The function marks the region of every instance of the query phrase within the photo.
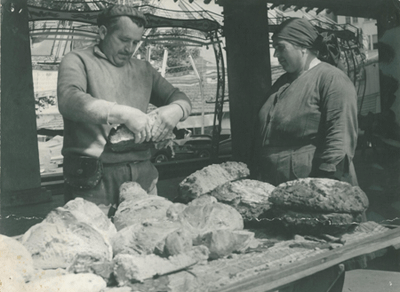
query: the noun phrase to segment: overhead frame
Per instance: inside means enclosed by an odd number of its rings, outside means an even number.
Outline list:
[[[217,21],[209,19],[182,19],[168,18],[148,13],[145,13],[148,23],[145,28],[173,28],[177,27],[193,29],[205,33],[210,42],[205,42],[202,40],[187,37],[181,38],[166,36],[157,40],[148,36],[144,41],[153,42],[160,42],[174,40],[178,40],[184,43],[191,43],[198,46],[207,45],[212,45],[215,53],[217,64],[217,87],[215,105],[215,111],[213,127],[212,149],[211,158],[216,160],[218,156],[219,137],[221,130],[222,117],[224,100],[225,84],[225,69],[221,45],[218,35],[222,28]],[[97,16],[100,12],[99,10],[93,11],[68,11],[54,10],[32,6],[28,5],[29,21],[41,21],[52,20],[59,21],[61,20],[86,23],[96,25],[97,20]],[[46,31],[42,29],[32,30],[33,35],[39,36],[44,35],[75,35],[92,38],[95,36],[95,33],[86,31],[80,31],[76,33],[67,29],[63,30],[58,29],[54,31]]]

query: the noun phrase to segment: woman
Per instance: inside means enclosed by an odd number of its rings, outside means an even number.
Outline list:
[[[286,73],[279,78],[271,88],[271,93],[259,112],[261,157],[260,162],[261,179],[274,185],[299,178],[312,177],[321,177],[332,178],[348,182],[357,186],[357,179],[352,161],[356,147],[357,135],[357,95],[353,84],[343,71],[332,65],[319,59],[319,52],[323,52],[324,58],[337,66],[340,54],[337,45],[330,38],[319,35],[316,29],[306,19],[295,18],[284,21],[272,37],[275,54]]]

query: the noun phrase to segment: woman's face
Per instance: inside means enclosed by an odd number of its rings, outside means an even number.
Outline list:
[[[278,60],[281,65],[286,72],[291,73],[301,73],[304,67],[305,62],[304,53],[304,49],[289,42],[278,38],[278,39],[273,42],[273,46],[275,50],[274,55]]]

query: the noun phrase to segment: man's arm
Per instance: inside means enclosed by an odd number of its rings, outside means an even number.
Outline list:
[[[156,110],[162,122],[158,127],[152,129],[153,141],[161,141],[172,131],[179,121],[183,121],[190,115],[192,107],[189,98],[182,92],[171,84],[164,78],[153,68],[151,67],[153,74],[153,85],[151,98],[150,102],[159,108]]]
[[[144,113],[138,109],[95,98],[87,93],[87,78],[84,64],[78,55],[72,54],[67,54],[64,58],[59,67],[58,84],[57,90],[59,111],[66,118],[71,120],[85,123],[104,124],[125,124],[135,135],[135,142],[140,143],[145,140],[149,141],[151,138],[151,129],[149,123],[149,117]]]
[[[158,114],[162,123],[156,127],[152,128],[152,133],[153,141],[157,142],[165,139],[173,130],[179,121],[183,119],[184,115],[184,110],[177,104],[173,103],[167,106],[163,106],[157,109]]]

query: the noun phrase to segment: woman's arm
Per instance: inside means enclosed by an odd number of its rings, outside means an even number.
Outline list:
[[[323,81],[320,91],[321,97],[321,102],[320,106],[322,115],[321,118],[321,124],[319,136],[321,142],[321,146],[319,150],[321,162],[319,166],[320,175],[325,177],[334,175],[337,171],[342,172],[346,172],[347,159],[352,160],[356,148],[358,127],[357,118],[357,95],[354,87],[351,81],[342,72],[334,70],[333,74],[329,74]]]

